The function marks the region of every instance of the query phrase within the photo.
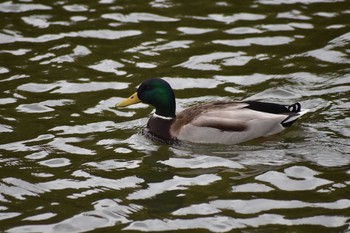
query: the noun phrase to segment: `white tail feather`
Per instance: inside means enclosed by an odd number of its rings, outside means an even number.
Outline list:
[[[307,113],[309,110],[310,109],[302,109],[298,112],[297,113],[297,114],[288,118],[284,121],[283,120],[283,124],[287,124],[296,120],[300,117]]]

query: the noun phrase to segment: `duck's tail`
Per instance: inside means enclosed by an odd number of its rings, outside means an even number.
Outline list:
[[[285,127],[289,127],[300,117],[305,114],[310,110],[308,109],[302,109],[300,103],[296,103],[287,107],[290,113],[288,117],[283,121],[281,123],[282,126]]]

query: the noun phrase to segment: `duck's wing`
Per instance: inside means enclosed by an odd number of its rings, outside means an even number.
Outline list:
[[[187,109],[180,113],[171,128],[171,132],[177,139],[195,142],[208,143],[219,143],[234,144],[253,139],[259,137],[277,133],[283,130],[287,126],[291,125],[299,116],[300,106],[299,104],[288,106],[258,102],[218,102],[216,103],[206,104]]]

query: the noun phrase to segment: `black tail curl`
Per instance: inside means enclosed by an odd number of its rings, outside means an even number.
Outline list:
[[[290,105],[287,107],[290,112],[300,112],[301,110],[301,104],[300,103],[297,103]]]
[[[244,103],[250,104],[245,108],[247,108],[258,111],[276,114],[279,114],[291,112],[295,113],[300,112],[301,108],[301,104],[300,103],[296,103],[288,106],[289,105],[283,105],[279,104],[262,102],[256,101],[245,101]]]

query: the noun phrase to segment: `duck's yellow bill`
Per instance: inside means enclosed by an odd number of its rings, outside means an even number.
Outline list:
[[[138,97],[137,92],[136,92],[128,98],[122,101],[116,105],[117,109],[119,107],[125,107],[130,105],[135,104],[140,102],[140,99]]]

